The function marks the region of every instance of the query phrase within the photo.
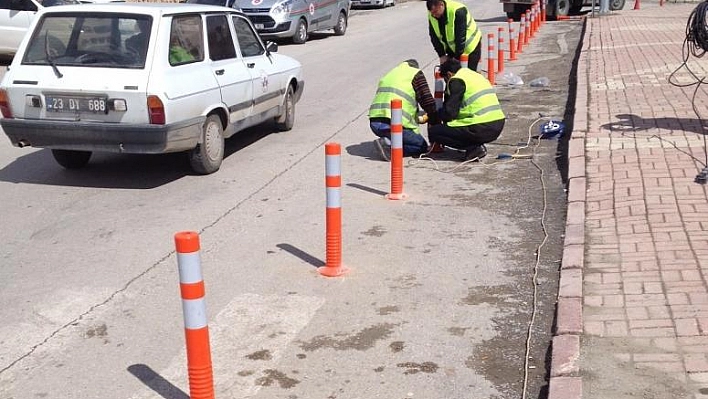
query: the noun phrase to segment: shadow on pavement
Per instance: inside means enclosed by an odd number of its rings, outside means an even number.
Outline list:
[[[699,118],[678,118],[674,117],[650,118],[644,118],[640,116],[632,114],[619,114],[615,116],[621,121],[601,125],[602,129],[621,132],[633,132],[658,128],[665,130],[682,130],[687,132],[691,132],[699,134],[706,134],[707,127]]]
[[[354,183],[348,183],[347,186],[355,188],[363,191],[382,196],[384,196],[389,193],[369,187]]]
[[[189,395],[179,389],[154,371],[149,366],[142,364],[133,364],[127,368],[128,371],[164,399],[189,399]]]
[[[194,175],[186,153],[152,154],[134,154],[94,153],[86,167],[72,170],[64,169],[55,162],[50,150],[44,149],[21,156],[0,170],[0,181],[32,184],[117,189],[148,189],[155,188],[190,175]],[[274,132],[276,127],[271,124],[265,124],[238,132],[226,141],[224,155],[225,160],[232,155]]]
[[[315,257],[289,244],[280,243],[275,246],[293,255],[311,265],[317,268],[326,265],[326,263],[318,258]]]

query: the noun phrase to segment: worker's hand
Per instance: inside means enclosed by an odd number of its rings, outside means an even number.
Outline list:
[[[428,116],[427,114],[423,114],[423,115],[418,116],[418,123],[420,124],[424,124],[428,122]]]
[[[440,60],[440,65],[441,65],[447,61],[448,60],[448,56],[446,55],[444,55],[440,57],[439,62]]]

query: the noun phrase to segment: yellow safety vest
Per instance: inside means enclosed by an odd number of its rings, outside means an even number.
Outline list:
[[[440,42],[446,44],[448,48],[457,53],[455,46],[455,34],[454,30],[455,24],[455,13],[459,8],[466,7],[462,4],[451,0],[445,0],[446,8],[446,14],[447,22],[445,26],[445,36],[446,42],[444,42],[439,27],[438,20],[434,18],[430,12],[428,14],[429,23],[430,23],[436,36]],[[481,32],[478,28],[476,22],[468,9],[467,16],[467,27],[465,45],[462,54],[470,54],[476,48],[480,41],[482,36]]]
[[[505,118],[505,117],[495,92],[489,81],[482,75],[476,72],[466,68],[460,68],[452,78],[462,80],[465,84],[466,88],[460,108],[458,116],[455,120],[448,122],[448,126],[453,127],[460,127],[500,120]]]
[[[390,101],[397,98],[402,100],[402,124],[404,128],[409,129],[419,134],[417,119],[417,104],[416,95],[412,83],[414,76],[421,70],[411,67],[407,62],[403,62],[383,76],[378,83],[378,88],[368,112],[369,118],[391,118]]]

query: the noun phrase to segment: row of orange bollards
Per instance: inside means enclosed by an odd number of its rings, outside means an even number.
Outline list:
[[[195,399],[214,399],[214,391],[212,365],[205,302],[205,289],[201,270],[199,234],[195,232],[187,231],[177,233],[174,238],[176,246],[185,330],[190,398]],[[341,158],[341,146],[337,143],[326,143],[325,148],[326,223],[326,258],[325,265],[317,269],[321,275],[329,277],[341,276],[349,271],[342,263]],[[384,196],[390,200],[404,200],[407,196],[403,191],[403,175],[402,100],[396,99],[391,101],[391,181],[390,192]],[[509,60],[517,60],[517,55],[535,34],[545,20],[545,6],[537,1],[528,14],[522,14],[519,33],[516,37],[512,24],[513,20],[508,20],[509,44]],[[498,52],[494,51],[494,34],[488,34],[488,76],[491,83],[495,83],[495,71],[500,72],[504,71],[504,28],[498,27]],[[435,75],[435,100],[438,108],[442,108],[444,81],[436,68]],[[460,61],[466,67],[468,56],[464,54]]]
[[[504,71],[505,55],[505,40],[506,32],[508,32],[509,45],[508,46],[509,60],[513,61],[517,60],[517,54],[523,53],[523,47],[529,44],[529,40],[534,37],[542,25],[546,21],[545,12],[546,14],[545,2],[541,1],[536,1],[532,7],[525,13],[521,14],[518,36],[515,33],[512,19],[508,19],[508,28],[505,33],[505,27],[498,27],[497,34],[498,38],[497,43],[497,51],[495,51],[495,36],[492,32],[487,35],[487,77],[491,84],[495,85],[495,78],[496,74]]]

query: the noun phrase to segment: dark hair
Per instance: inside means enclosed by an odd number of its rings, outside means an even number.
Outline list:
[[[444,76],[449,72],[456,74],[459,70],[461,68],[461,64],[460,63],[457,59],[453,58],[448,58],[448,60],[443,63],[440,67],[440,73]]]
[[[426,0],[426,6],[429,11],[435,6],[441,3],[444,3],[443,0]]]
[[[415,68],[420,69],[418,61],[415,59],[409,59],[405,61],[403,62],[405,62],[411,67]]]

